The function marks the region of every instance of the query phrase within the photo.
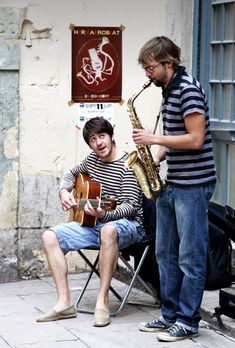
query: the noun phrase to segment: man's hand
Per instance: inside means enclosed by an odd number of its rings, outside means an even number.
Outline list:
[[[72,207],[77,205],[73,195],[70,191],[69,193],[66,189],[64,189],[60,192],[60,196],[62,208],[65,212],[66,211],[72,208]]]
[[[91,202],[90,204],[89,199],[84,207],[84,212],[89,215],[94,216],[92,217],[103,218],[105,215],[105,210],[102,209],[98,207],[99,208],[96,208],[92,207]]]
[[[154,144],[154,135],[150,130],[146,129],[140,129],[134,128],[133,130],[132,137],[135,144],[150,145]]]

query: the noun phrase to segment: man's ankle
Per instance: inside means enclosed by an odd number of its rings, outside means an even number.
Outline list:
[[[96,304],[95,308],[98,309],[102,309],[107,310],[108,308],[108,301],[106,301],[102,299],[103,300],[98,299],[96,302]]]

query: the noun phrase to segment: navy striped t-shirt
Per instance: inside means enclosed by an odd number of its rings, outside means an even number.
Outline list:
[[[177,70],[176,74],[169,88],[163,94],[162,114],[163,116],[163,135],[181,135],[187,133],[184,122],[184,118],[193,113],[199,113],[204,115],[206,120],[205,133],[205,140],[203,146],[199,149],[178,149],[166,148],[167,174],[167,183],[179,186],[204,186],[210,184],[215,183],[216,179],[211,137],[207,100],[204,92],[199,82],[186,73],[184,66],[180,66]]]

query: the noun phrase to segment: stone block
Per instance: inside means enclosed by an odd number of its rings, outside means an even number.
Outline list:
[[[0,86],[1,108],[1,122],[0,126],[4,135],[9,128],[18,126],[19,98],[19,79],[18,72],[14,71],[3,71],[2,72],[0,68]]]
[[[70,251],[66,256],[67,261],[68,263],[68,267],[69,273],[77,273],[86,271],[86,272],[90,271],[90,268],[80,256],[76,251]],[[84,253],[92,263],[94,262],[98,252],[94,250],[86,250]]]
[[[18,279],[17,256],[17,231],[15,230],[0,230],[0,253],[1,257],[0,268],[0,283],[10,282],[15,281]]]
[[[43,249],[42,240],[43,229],[19,229],[18,234],[18,273],[20,279],[31,279],[43,277],[51,274],[48,265],[46,257]],[[69,273],[74,273],[86,271],[90,270],[83,260],[76,251],[67,253],[66,257],[68,264],[68,269]],[[87,251],[86,254],[92,261],[96,257],[97,253],[96,251]]]
[[[19,186],[19,212],[18,223],[20,228],[44,228],[49,227],[68,220],[68,214],[62,211],[58,194],[59,188],[60,179],[52,176],[28,176],[24,175],[26,176],[21,176]]]
[[[11,38],[18,38],[20,33],[20,23],[22,19],[23,10],[20,10],[16,8],[8,7],[0,7],[0,37]]]
[[[0,58],[1,56],[0,63],[0,70],[19,70],[20,54],[19,46],[18,42],[6,42],[4,39],[3,41],[0,37]]]
[[[28,279],[40,277],[49,274],[48,268],[45,257],[42,244],[42,239],[41,237],[44,230],[38,229],[19,229],[18,234],[18,270],[20,279]]]

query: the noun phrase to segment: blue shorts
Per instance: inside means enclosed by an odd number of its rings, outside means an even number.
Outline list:
[[[73,221],[71,222],[58,225],[50,229],[55,233],[60,245],[61,250],[65,254],[70,251],[75,251],[86,248],[100,249],[100,234],[101,228],[105,225],[109,225],[113,226],[117,232],[118,236],[118,240],[119,250],[123,249],[127,247],[132,244],[139,242],[143,239],[144,233],[142,228],[136,220],[119,219],[119,220],[112,221],[105,223],[99,223],[94,227],[88,227],[82,226],[76,222]]]

